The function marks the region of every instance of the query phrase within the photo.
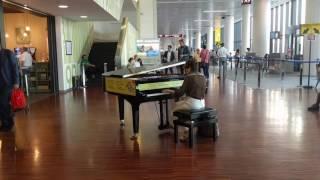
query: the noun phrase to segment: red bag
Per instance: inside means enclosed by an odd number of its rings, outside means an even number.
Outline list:
[[[26,98],[23,90],[21,89],[15,89],[12,91],[11,100],[11,104],[13,111],[17,111],[25,109],[27,107]]]

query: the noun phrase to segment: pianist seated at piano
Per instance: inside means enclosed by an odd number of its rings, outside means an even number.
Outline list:
[[[206,78],[200,73],[198,71],[197,65],[195,60],[188,60],[185,65],[185,72],[186,76],[185,76],[183,84],[179,89],[175,90],[167,89],[162,92],[167,93],[173,94],[176,98],[180,98],[179,99],[176,103],[173,109],[173,112],[180,110],[184,110],[201,109],[205,107],[205,99],[204,101],[206,90]],[[170,118],[170,123],[172,126],[173,122],[173,118]]]

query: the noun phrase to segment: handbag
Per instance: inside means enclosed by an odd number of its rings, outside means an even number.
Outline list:
[[[11,105],[14,112],[18,112],[17,111],[26,109],[27,105],[27,102],[26,97],[23,90],[19,88],[18,89],[14,89],[12,92],[11,97]]]

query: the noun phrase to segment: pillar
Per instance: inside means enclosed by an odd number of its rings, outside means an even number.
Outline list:
[[[320,23],[319,8],[320,0],[306,0],[306,24]],[[314,60],[320,58],[320,50],[319,52],[320,46],[320,35],[316,35],[316,40],[312,41],[311,52],[311,60]],[[305,61],[309,61],[309,57],[310,55],[309,51],[310,47],[310,42],[307,37],[307,35],[305,35],[304,40],[304,51],[303,49],[304,59]],[[311,75],[316,75],[316,68],[315,64],[311,64]],[[307,75],[308,73],[308,63],[305,63],[303,68],[304,70],[304,74]]]
[[[242,5],[242,39],[241,54],[245,55],[247,48],[250,48],[250,37],[251,33],[250,26],[250,5],[248,4],[244,4],[246,5]]]
[[[213,36],[214,28],[213,27],[209,27],[207,35],[207,47],[209,50],[213,49]]]
[[[252,48],[252,52],[254,52],[259,56],[263,57],[266,53],[269,53],[270,45],[270,41],[271,21],[271,1],[269,0],[256,0],[254,1],[253,2],[253,37]]]
[[[234,51],[234,16],[228,16],[225,18],[224,31],[224,40],[225,48],[229,51]]]
[[[201,32],[198,32],[194,35],[196,36],[196,40],[195,49],[199,48],[200,50],[201,48]]]
[[[140,28],[138,28],[140,31],[140,39],[153,39],[158,38],[157,25],[157,1],[155,0],[139,0],[139,6],[140,16],[139,20]]]

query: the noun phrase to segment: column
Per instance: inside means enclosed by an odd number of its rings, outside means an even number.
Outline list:
[[[241,54],[245,55],[247,48],[250,48],[250,37],[251,33],[250,30],[250,5],[248,4],[246,5],[242,5],[242,39]]]
[[[253,34],[252,51],[256,53],[257,55],[262,57],[267,53],[269,53],[270,45],[270,41],[271,21],[271,4],[270,0],[257,0],[253,1]]]
[[[201,32],[198,32],[194,35],[196,36],[196,40],[195,49],[199,48],[200,50],[201,48]]]
[[[234,51],[234,16],[228,16],[225,18],[224,33],[224,41],[225,47],[229,52]]]
[[[140,28],[138,28],[140,31],[140,38],[143,39],[154,39],[158,37],[157,26],[157,4],[156,0],[139,0],[139,4],[140,18],[139,20]]]
[[[209,27],[207,35],[207,47],[209,50],[213,49],[213,36],[214,28],[213,27]]]
[[[306,24],[320,23],[319,8],[320,0],[307,0],[306,3]],[[314,60],[320,58],[320,50],[319,52],[320,46],[320,35],[316,35],[316,40],[312,41],[311,50],[311,60]],[[304,59],[305,61],[309,61],[309,60],[310,52],[309,54],[310,46],[310,42],[307,38],[307,35],[305,35],[304,40],[304,50],[303,48]],[[311,64],[311,75],[316,75],[316,68],[315,64]],[[308,73],[308,63],[305,63],[303,68],[304,70],[304,74],[307,75]]]

